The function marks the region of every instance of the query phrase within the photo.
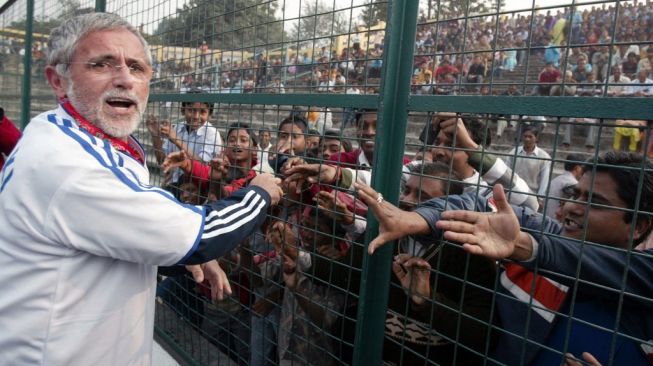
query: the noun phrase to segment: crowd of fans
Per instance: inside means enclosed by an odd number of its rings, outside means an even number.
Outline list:
[[[500,94],[511,83],[521,84],[520,93],[536,95],[568,95],[653,96],[651,69],[653,53],[648,44],[653,37],[653,5],[649,2],[625,2],[619,4],[618,11],[614,4],[559,8],[533,13],[511,13],[498,16],[479,16],[463,19],[450,16],[450,20],[419,22],[416,36],[412,92],[416,94]],[[159,77],[163,79],[172,75],[177,87],[186,90],[198,87],[232,93],[266,92],[284,93],[288,82],[297,90],[312,90],[317,92],[345,93],[352,84],[362,86],[361,93],[377,93],[383,57],[383,44],[372,44],[366,49],[361,47],[360,34],[352,35],[351,45],[338,53],[325,45],[289,54],[285,62],[281,54],[267,57],[263,52],[242,60],[213,60],[210,54],[198,56],[203,66],[194,72],[188,62],[162,68]],[[545,64],[537,76],[517,74],[515,69],[521,65],[538,68]]]
[[[276,130],[256,129],[242,121],[227,126],[224,136],[208,121],[214,109],[205,103],[183,103],[183,120],[177,126],[150,116],[147,124],[157,159],[166,175],[162,184],[183,201],[192,204],[223,198],[245,185],[260,172],[272,172],[284,179],[284,203],[273,209],[265,226],[220,263],[231,279],[234,295],[220,303],[211,303],[202,296],[209,290],[197,288],[190,278],[167,277],[159,286],[158,296],[237,363],[255,365],[305,363],[327,365],[351,362],[363,258],[367,211],[374,202],[352,194],[357,184],[370,184],[378,134],[376,110],[346,110],[341,120],[327,122],[326,111],[314,108],[292,110],[287,117],[282,116]],[[396,364],[423,364],[425,359],[442,364],[478,364],[487,356],[513,364],[521,352],[506,357],[501,351],[511,348],[511,341],[498,336],[507,331],[549,346],[547,334],[525,334],[506,319],[496,293],[496,281],[507,273],[514,282],[525,269],[481,256],[471,255],[455,243],[409,236],[400,239],[392,266],[392,277],[385,330],[384,360]],[[536,120],[520,122],[514,149],[506,154],[494,153],[489,125],[495,116],[463,116],[436,112],[425,126],[420,151],[404,160],[399,208],[410,213],[422,203],[440,197],[474,197],[491,202],[499,183],[507,190],[509,203],[533,215],[539,211],[548,218],[538,217],[539,225],[582,225],[582,212],[572,217],[563,207],[578,209],[578,183],[585,172],[592,171],[597,154],[570,154],[563,159],[551,159],[549,146],[537,146],[543,123]],[[640,136],[633,144],[615,146],[615,150],[646,151],[651,129],[644,121],[620,121],[616,124],[603,123],[602,134],[622,128]],[[527,362],[564,361],[563,347],[553,346],[553,352],[528,347],[525,355]],[[638,156],[622,152],[608,154],[604,163],[638,166]],[[618,246],[645,249],[647,233],[633,234]],[[578,120],[560,119],[561,128],[581,125]],[[563,160],[565,172],[558,175],[551,165]],[[347,122],[355,125],[355,137],[343,133]],[[650,200],[651,186],[644,186],[641,200]],[[637,217],[647,217],[645,204],[638,209]],[[538,313],[537,305],[517,296]],[[524,277],[520,277],[526,289],[532,284]],[[607,356],[587,348],[601,360]],[[587,242],[602,242],[587,234]],[[645,341],[638,333],[629,335]],[[498,305],[501,315],[491,309]],[[526,320],[509,320],[523,324]],[[323,123],[310,122],[321,118]],[[623,225],[630,227],[630,218]],[[550,310],[565,312],[559,307]]]
[[[433,112],[425,124],[418,152],[403,159],[399,211],[437,218],[428,222],[428,230],[399,236],[391,268],[383,360],[392,364],[479,364],[488,358],[510,364],[561,364],[576,356],[596,366],[598,361],[634,364],[653,355],[650,288],[653,175],[653,127],[651,121],[492,115],[465,115]],[[164,177],[160,184],[181,201],[192,205],[227,198],[264,171],[283,178],[284,197],[258,232],[218,261],[231,280],[234,294],[218,303],[209,301],[210,290],[188,277],[162,271],[157,296],[238,364],[256,365],[327,364],[351,363],[369,213],[382,216],[383,196],[369,188],[377,150],[377,111],[346,108],[335,121],[329,108],[294,109],[280,119],[273,130],[236,121],[221,131],[210,122],[215,106],[202,102],[182,102],[180,123],[149,115],[146,122],[153,153]],[[596,6],[533,14],[421,23],[417,31],[412,92],[421,95],[470,93],[516,95],[653,96],[653,45],[653,3],[623,3],[616,15],[614,6]],[[154,66],[161,80],[173,74],[189,92],[201,88],[232,93],[265,92],[286,93],[285,80],[294,79],[321,93],[376,94],[382,66],[383,46],[378,44],[365,50],[355,41],[338,55],[326,47],[291,57],[290,63],[262,54],[240,61],[213,62],[205,42],[200,47],[199,73],[188,64],[166,63]],[[515,209],[517,223],[541,249],[556,260],[532,256],[515,260],[497,255],[471,255],[470,241],[458,240],[436,225],[447,206],[473,211],[495,212],[482,217],[504,218],[507,210]],[[541,59],[545,65],[528,91],[512,82],[505,90],[491,89],[491,83],[529,62],[529,58]],[[558,147],[538,143],[548,124],[556,125],[562,149],[570,149],[578,129],[586,130],[585,154],[571,153],[561,160],[554,152]],[[502,154],[492,147],[492,138],[501,137],[507,127],[517,129],[511,151]],[[596,151],[602,135],[614,136],[610,152]],[[552,242],[568,252],[546,252]],[[565,171],[558,175],[554,163],[563,162]],[[355,137],[344,133],[353,124]]]

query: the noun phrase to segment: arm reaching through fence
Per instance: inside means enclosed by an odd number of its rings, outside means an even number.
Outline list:
[[[424,235],[430,233],[430,227],[423,217],[416,213],[404,211],[384,200],[382,196],[371,187],[357,183],[354,184],[360,199],[368,205],[372,210],[379,223],[379,234],[369,245],[368,250],[369,254],[373,254],[377,248],[388,242],[410,235]]]

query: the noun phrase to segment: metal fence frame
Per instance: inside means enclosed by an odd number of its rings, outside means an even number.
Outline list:
[[[444,110],[462,113],[485,113],[531,115],[549,115],[553,110],[556,116],[584,116],[598,118],[617,118],[650,119],[653,114],[653,104],[649,98],[593,98],[564,96],[555,98],[541,97],[473,96],[468,95],[452,96],[418,96],[410,94],[412,64],[401,59],[405,55],[414,53],[414,41],[417,27],[418,1],[388,0],[388,15],[380,93],[376,95],[335,95],[293,94],[293,105],[332,106],[379,109],[379,135],[377,145],[386,147],[375,154],[373,185],[388,201],[397,204],[399,196],[399,185],[408,113]],[[358,313],[354,359],[356,365],[380,364],[384,337],[382,321],[385,317],[390,277],[389,267],[392,261],[393,244],[380,249],[374,256],[366,256],[362,272],[362,284]],[[149,97],[149,102],[173,102],[196,101],[215,103],[234,103],[244,105],[277,105],[288,104],[287,96],[261,93],[253,94],[225,94],[213,93],[197,95],[152,93]],[[31,73],[24,73],[22,80],[21,105],[21,124],[24,128],[30,120],[31,86]],[[24,70],[31,70],[32,29],[35,0],[25,0],[27,5],[27,23],[25,45]],[[370,215],[365,243],[369,242],[378,232],[378,222]],[[106,0],[96,0],[95,11],[104,11],[107,7]],[[174,346],[184,360],[190,364],[197,363],[182,350]],[[0,15],[18,1],[8,0],[0,9]],[[168,335],[156,328],[157,335],[166,340]]]

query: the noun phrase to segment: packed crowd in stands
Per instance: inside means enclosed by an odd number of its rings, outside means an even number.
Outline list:
[[[272,172],[284,179],[285,202],[272,210],[268,222],[246,242],[219,262],[233,283],[234,295],[218,304],[207,301],[208,289],[198,288],[189,276],[165,278],[160,284],[157,296],[238,364],[258,365],[303,363],[330,365],[351,362],[363,256],[367,212],[383,201],[369,188],[362,194],[357,184],[369,185],[374,162],[377,114],[375,110],[345,110],[336,122],[319,108],[295,109],[280,118],[277,129],[257,129],[241,121],[228,126],[223,136],[209,121],[214,109],[210,104],[185,102],[181,108],[185,120],[176,126],[151,116],[147,123],[157,161],[165,173],[164,186],[190,205],[222,198],[243,187],[260,172]],[[423,364],[425,359],[442,364],[476,365],[487,356],[511,364],[559,364],[565,357],[561,343],[565,341],[566,312],[570,304],[586,305],[565,292],[574,282],[576,262],[556,269],[571,276],[564,279],[539,273],[561,290],[542,310],[528,300],[533,273],[525,267],[467,253],[458,244],[415,236],[400,237],[393,265],[385,333],[383,360],[395,364]],[[582,222],[587,207],[575,200],[587,200],[588,180],[599,154],[570,154],[552,159],[547,147],[537,145],[543,122],[535,120],[520,122],[513,150],[506,154],[492,154],[492,136],[488,124],[494,116],[462,116],[436,112],[425,126],[421,139],[422,146],[414,156],[404,158],[399,209],[410,214],[421,204],[446,195],[452,207],[468,207],[471,198],[490,203],[500,183],[508,193],[508,202],[532,219],[523,222],[540,241],[550,240],[534,233],[541,230],[554,234],[567,231],[572,238],[624,248],[634,247],[633,256],[650,246],[650,219],[642,211],[650,210],[651,172],[647,171],[639,207],[631,205],[634,200],[604,198],[598,185],[593,188],[596,203],[637,210],[643,228],[619,238],[620,242],[606,242],[601,235],[615,229],[603,221]],[[600,155],[600,162],[639,169],[641,153],[652,145],[651,126],[645,121],[621,120],[601,127],[602,135],[614,130],[615,151]],[[638,329],[629,334],[639,341],[618,339],[623,348],[614,356],[615,363],[635,357],[640,343],[650,338]],[[605,363],[610,351],[570,339],[569,351],[579,358],[586,351]],[[607,284],[593,273],[606,270],[599,261],[587,264],[588,279],[619,290],[622,283],[611,277]],[[609,302],[612,294],[580,290],[591,304]],[[624,304],[634,314],[643,314],[650,300],[636,300]],[[584,126],[581,119],[560,119],[561,129]],[[612,218],[619,230],[630,230],[633,220]],[[522,336],[550,348],[526,347],[522,357]],[[596,330],[587,333],[605,341],[614,327],[610,324],[607,332]],[[355,125],[355,139],[342,133],[346,123]],[[556,174],[553,163],[564,162],[564,173]],[[537,287],[532,302],[543,301]],[[512,294],[505,299],[496,299],[496,292]],[[531,316],[530,330],[519,328]],[[636,294],[647,297],[651,290],[646,287]],[[598,253],[614,260],[622,254]],[[621,273],[617,264],[609,274]],[[630,174],[631,181],[618,184],[638,184]],[[583,246],[592,253],[595,245]],[[519,296],[514,287],[523,286]],[[641,264],[650,273],[650,264]],[[624,213],[608,207],[608,212]]]
[[[208,123],[211,107],[197,103],[182,107],[187,121],[175,130],[154,120],[147,123],[170,191],[189,203],[219,199],[244,186],[259,172],[272,172],[284,179],[285,203],[275,210],[260,232],[222,261],[236,290],[230,301],[214,304],[196,297],[196,285],[188,278],[165,278],[157,295],[238,364],[261,365],[304,363],[328,365],[351,362],[368,209],[378,215],[374,190],[352,195],[357,183],[370,185],[375,151],[376,111],[345,109],[337,119],[327,107],[293,111],[273,131],[238,122],[229,126],[224,137]],[[641,166],[641,157],[653,157],[651,121],[495,115],[464,116],[436,113],[425,127],[417,153],[404,159],[399,209],[413,213],[422,202],[438,206],[437,197],[460,197],[445,204],[470,210],[470,199],[485,202],[479,210],[494,211],[498,183],[509,193],[507,201],[522,213],[519,224],[540,241],[573,248],[564,237],[626,249],[636,257],[652,247],[649,216],[643,213],[635,225],[631,214],[608,221],[577,201],[590,199],[603,205],[650,211],[651,172],[647,170],[639,205],[625,187],[640,184],[616,168],[603,170],[595,162],[633,168]],[[619,350],[611,355],[608,346],[615,319],[627,328],[634,326],[629,317],[609,305],[601,320],[592,316],[607,303],[617,304],[612,295],[581,286],[577,298],[566,292],[576,283],[576,266],[559,259],[535,276],[529,263],[496,262],[494,257],[470,255],[456,244],[436,240],[436,246],[418,235],[399,238],[393,263],[382,360],[391,364],[479,364],[487,357],[510,364],[560,364],[572,356],[594,365],[609,361],[630,363],[653,350],[648,323],[625,332],[631,340],[617,337]],[[412,87],[413,94],[464,94],[616,96],[653,96],[651,76],[653,3],[621,3],[616,23],[613,5],[543,12],[532,15],[513,14],[499,18],[486,17],[419,24]],[[339,54],[324,48],[292,57],[289,66],[276,56],[269,63],[264,56],[220,65],[220,91],[286,93],[286,81],[323,93],[365,94],[378,92],[383,46],[375,45],[366,51],[357,42]],[[606,266],[625,260],[620,254],[602,252],[592,261],[575,252],[584,267],[582,279],[647,298],[650,287],[616,281],[624,269]],[[565,336],[571,306],[581,309],[572,315],[609,331],[583,329],[586,338],[598,340],[593,344]],[[512,127],[515,139],[509,152],[498,153],[490,144]],[[522,65],[543,65],[536,80],[509,77]],[[641,318],[652,307],[649,300],[626,301],[629,314]],[[537,144],[547,125],[559,126],[557,146]],[[607,198],[590,177],[619,185]],[[633,268],[637,276],[651,271],[651,265],[644,259]],[[583,152],[571,141],[583,130],[585,136]],[[535,235],[534,230],[564,235],[557,240]],[[640,227],[621,238],[610,234],[628,227]],[[342,133],[353,124],[357,137],[348,139]],[[601,136],[612,136],[612,146],[601,146]],[[552,284],[558,292],[542,296]],[[524,337],[536,344],[524,346]],[[594,245],[583,247],[594,254]]]
[[[452,15],[449,20],[436,22],[425,20],[419,24],[416,37],[412,91],[416,94],[501,94],[509,83],[526,84],[519,88],[521,94],[554,96],[563,95],[652,96],[653,92],[651,69],[653,50],[649,50],[649,43],[653,36],[653,5],[649,2],[627,2],[619,4],[618,15],[614,4],[559,8],[533,13],[516,13],[460,19]],[[230,93],[268,92],[285,93],[284,84],[289,83],[297,90],[312,90],[322,93],[345,93],[350,85],[364,86],[361,93],[378,93],[384,45],[376,43],[364,50],[357,35],[351,39],[352,47],[345,47],[339,54],[325,45],[289,55],[286,63],[279,54],[268,58],[263,52],[243,60],[209,60],[200,63],[218,66],[193,72],[189,62],[163,67],[162,79],[174,74],[178,89],[187,90],[200,87]],[[539,68],[536,81],[532,76],[517,73],[517,68],[523,65]]]

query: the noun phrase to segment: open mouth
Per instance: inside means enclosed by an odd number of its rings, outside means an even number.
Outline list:
[[[133,100],[126,98],[111,97],[113,98],[107,98],[106,103],[113,108],[119,110],[128,110],[132,107],[136,107],[136,103]]]
[[[579,231],[584,229],[584,226],[580,223],[576,221],[569,218],[565,218],[563,221],[564,227],[566,231]]]

